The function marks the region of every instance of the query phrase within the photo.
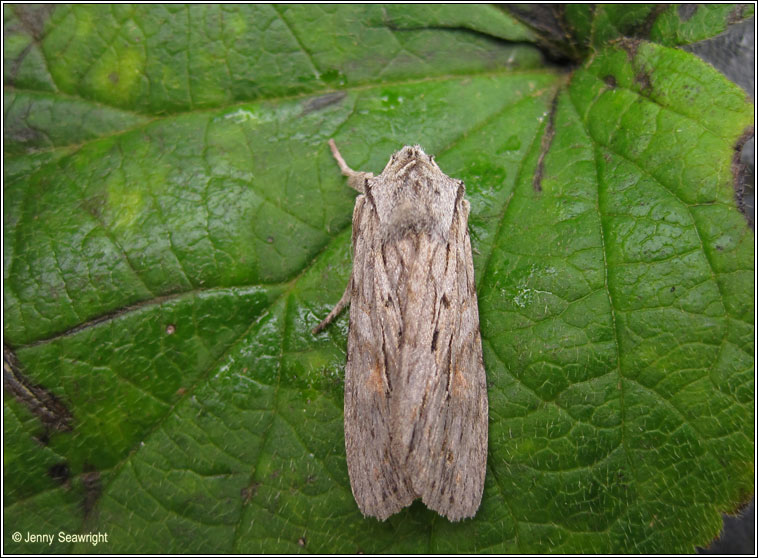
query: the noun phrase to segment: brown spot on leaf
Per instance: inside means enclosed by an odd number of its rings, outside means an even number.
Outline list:
[[[71,473],[68,464],[65,462],[61,462],[50,467],[47,472],[48,476],[59,484],[67,484],[70,478]]]
[[[93,216],[96,220],[101,221],[103,212],[107,202],[107,197],[103,194],[97,194],[83,198],[79,205],[88,213]]]
[[[310,100],[306,103],[301,114],[303,116],[309,113],[320,110],[328,106],[341,102],[347,95],[345,92],[335,92],[323,95]]]
[[[173,324],[169,324],[166,326],[166,330],[165,330],[167,335],[173,335],[176,331],[176,326]]]
[[[635,76],[635,83],[637,83],[640,88],[641,94],[648,96],[652,91],[652,84],[650,74],[645,70],[640,70]]]
[[[241,489],[240,493],[241,499],[242,497],[243,504],[248,504],[256,494],[260,483],[253,482],[248,486]]]
[[[108,78],[111,82],[114,85],[118,83],[119,79],[119,74],[116,72],[113,72],[109,73]]]
[[[305,547],[306,545],[306,538],[303,536],[298,539],[298,545],[301,547]]]
[[[73,415],[58,397],[41,385],[32,383],[23,373],[19,362],[11,349],[5,345],[4,350],[4,368],[3,381],[5,389],[20,403],[40,419],[47,429],[63,432],[71,431],[73,427]]]
[[[638,39],[630,38],[624,38],[619,40],[617,44],[627,53],[627,58],[631,61],[635,58],[640,45],[642,41]]]
[[[604,76],[603,80],[608,87],[612,89],[615,89],[617,85],[617,81],[614,75],[609,74],[609,75]]]
[[[81,481],[84,491],[84,496],[82,504],[85,516],[89,516],[96,504],[102,492],[101,476],[99,472],[100,471],[92,470],[81,475]]]
[[[555,116],[557,111],[559,90],[555,91],[551,104],[551,108],[546,128],[542,138],[539,156],[533,179],[533,187],[536,192],[542,192],[542,183],[544,171],[544,160],[551,146],[555,133]]]

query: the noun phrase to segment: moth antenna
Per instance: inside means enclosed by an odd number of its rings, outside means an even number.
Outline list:
[[[341,155],[333,139],[329,139],[328,143],[333,156],[337,162],[342,174],[348,178],[348,185],[354,189],[361,193],[365,193],[366,188],[365,187],[367,179],[372,178],[373,174],[372,173],[355,171],[348,166]]]

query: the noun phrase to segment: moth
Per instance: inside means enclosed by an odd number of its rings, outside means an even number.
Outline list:
[[[380,176],[352,170],[345,162],[332,139],[330,149],[349,185],[361,194],[356,197],[352,226],[353,268],[346,290],[337,305],[312,332],[319,333],[347,304],[351,305],[345,375],[344,423],[347,464],[353,494],[362,514],[384,520],[421,497],[426,506],[453,521],[475,516],[482,497],[486,468],[488,429],[488,406],[471,247],[467,225],[470,208],[462,181],[448,177],[419,146],[406,146],[393,154]]]

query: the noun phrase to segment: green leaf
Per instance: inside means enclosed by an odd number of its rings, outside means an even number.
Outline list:
[[[662,12],[650,29],[650,39],[669,46],[684,45],[711,38],[725,31],[728,25],[747,19],[754,15],[754,4],[681,4],[672,6]]]
[[[558,53],[576,59],[582,59],[590,49],[596,49],[623,36],[649,40],[668,46],[684,45],[710,38],[722,33],[728,25],[751,17],[754,13],[754,6],[750,4],[623,4],[556,4],[548,6],[535,4],[519,6],[513,4],[507,8],[535,29],[537,35]]]
[[[579,42],[591,46],[597,47],[611,40],[624,36],[647,36],[647,29],[665,7],[651,4],[570,4],[565,6],[565,19],[569,28],[573,28],[572,36]]]
[[[753,493],[753,235],[734,201],[732,163],[735,147],[752,121],[753,108],[742,91],[697,57],[673,48],[627,38],[601,47],[568,76],[544,65],[531,32],[503,11],[489,6],[253,6],[59,5],[49,9],[6,5],[4,287],[5,364],[5,552],[202,553],[454,553],[680,553],[705,545],[721,530],[720,512],[734,510]],[[383,523],[362,517],[352,497],[345,460],[342,411],[347,312],[318,337],[309,332],[337,301],[350,275],[350,218],[354,198],[326,147],[332,136],[352,168],[379,173],[394,149],[420,142],[447,173],[466,182],[490,403],[490,442],[485,494],[476,518],[453,524],[417,503]],[[12,542],[15,533],[56,533],[54,543]],[[108,542],[58,540],[58,534],[108,533]]]

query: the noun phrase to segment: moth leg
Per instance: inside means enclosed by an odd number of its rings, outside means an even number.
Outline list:
[[[332,138],[328,142],[333,156],[337,162],[343,175],[347,177],[349,186],[361,193],[365,193],[365,189],[364,185],[366,180],[373,177],[373,174],[368,172],[361,172],[352,170],[345,162]]]
[[[350,302],[352,286],[352,279],[348,284],[341,298],[335,306],[322,322],[312,329],[312,333],[315,335],[325,328]]]

